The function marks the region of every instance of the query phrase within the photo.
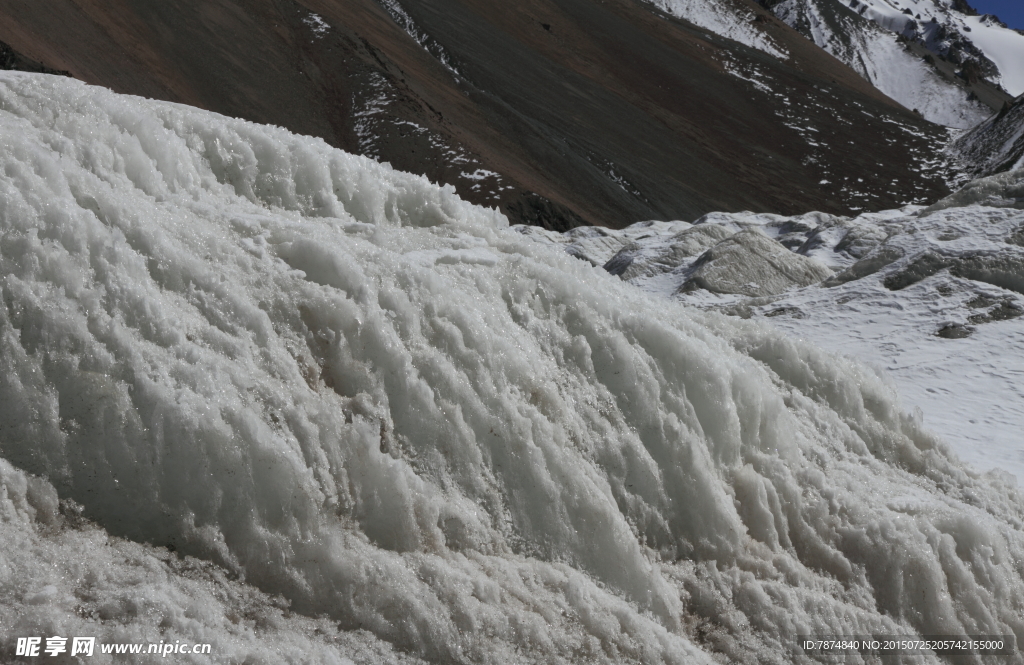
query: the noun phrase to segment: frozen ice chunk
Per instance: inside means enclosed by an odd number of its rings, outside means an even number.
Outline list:
[[[694,264],[689,277],[682,285],[681,292],[703,289],[716,293],[742,294],[748,296],[765,296],[779,294],[791,288],[805,286],[820,282],[833,274],[830,269],[818,261],[790,251],[781,244],[755,229],[749,229],[735,234],[704,253]]]

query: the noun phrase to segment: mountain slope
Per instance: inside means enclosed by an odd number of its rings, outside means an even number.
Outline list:
[[[696,0],[647,0],[651,4],[669,14],[720,35],[784,60],[790,56],[784,43],[789,40],[772,34],[772,30],[768,29],[764,22],[764,17],[749,3],[742,0]]]
[[[824,49],[855,69],[885,93],[908,107],[919,110],[929,120],[952,127],[967,129],[984,119],[1010,99],[1024,90],[1024,35],[1008,29],[993,16],[977,16],[967,3],[939,0],[758,0],[781,19],[798,30]]]
[[[965,82],[943,76],[938,68],[927,62],[896,34],[880,27],[866,16],[836,0],[783,0],[769,3],[775,15],[810,38],[819,46],[856,70],[880,90],[909,108],[918,110],[928,120],[951,127],[966,129],[987,118],[992,111]],[[985,100],[991,104],[1004,101],[998,98]]]
[[[139,0],[57,0],[50,4],[13,0],[0,6],[0,38],[28,57],[114,90],[181,102],[290,129],[455,186],[469,201],[496,206],[515,219],[564,229],[584,222],[614,227],[649,218],[692,219],[711,210],[759,210],[794,213],[811,208],[840,213],[935,199],[947,192],[947,174],[935,156],[948,135],[890,101],[847,68],[754,5],[736,2],[734,19],[754,26],[746,31],[787,54],[784,61],[666,15],[651,5],[630,0],[532,0],[511,5],[469,0],[390,0],[379,5],[369,0],[223,0],[150,3]]]
[[[964,0],[851,0],[851,4],[859,13],[888,30],[925,45],[931,51],[975,73],[989,78],[1015,97],[1024,93],[1024,35],[1008,28],[993,15],[980,15]]]

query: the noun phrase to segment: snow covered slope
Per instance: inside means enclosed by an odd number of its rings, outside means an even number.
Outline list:
[[[966,88],[979,77],[984,77],[1014,96],[1024,93],[1024,35],[1008,28],[991,15],[976,16],[965,2],[952,0],[759,0],[781,19],[807,36],[824,49],[858,71],[885,93],[908,107],[917,109],[929,120],[952,127],[969,128],[990,114],[989,109],[977,99],[977,91]],[[957,68],[958,78],[943,77],[934,65],[926,63],[907,43],[918,44]]]
[[[963,85],[947,80],[938,71],[909,50],[897,37],[900,31],[892,32],[886,23],[886,30],[870,20],[875,14],[858,11],[858,0],[853,0],[855,6],[848,6],[839,0],[783,0],[771,6],[775,15],[810,38],[820,47],[857,71],[880,90],[908,108],[917,110],[927,119],[946,126],[965,129],[973,126],[991,114],[991,109],[975,99]]]
[[[1007,470],[1024,483],[1024,449],[1019,438],[1024,426],[1024,358],[1012,352],[1024,339],[1024,170],[976,182],[933,208],[916,207],[849,218],[813,213],[795,217],[750,214],[711,214],[692,225],[682,222],[643,223],[620,231],[578,231],[561,236],[549,234],[542,239],[563,243],[570,253],[599,264],[644,289],[671,298],[773,323],[776,327],[831,350],[880,367],[895,380],[908,405],[922,409],[925,424],[944,434],[960,455],[979,468]],[[747,234],[776,249],[730,256],[721,250]],[[807,269],[810,265],[816,277],[798,281],[787,278]],[[701,275],[712,264],[720,277],[711,283]],[[526,235],[540,236],[537,231],[517,226]]]
[[[216,662],[283,661],[310,663],[393,662],[391,647],[436,663],[637,663],[792,662],[797,634],[1012,633],[1024,639],[1024,497],[997,475],[980,475],[957,461],[947,444],[905,413],[891,385],[867,369],[762,324],[695,310],[643,292],[600,269],[508,229],[501,215],[460,201],[453,191],[308,138],[176,105],[121,96],[62,78],[0,73],[0,455],[0,602],[5,650],[15,636],[95,630],[103,640],[210,640]],[[217,566],[157,551],[163,545]]]
[[[848,5],[858,13],[890,31],[924,43],[933,52],[944,55],[959,63],[975,62],[982,73],[1003,86],[1006,91],[1014,97],[1024,93],[1024,35],[1008,28],[992,15],[976,15],[967,3],[959,0],[850,0]]]

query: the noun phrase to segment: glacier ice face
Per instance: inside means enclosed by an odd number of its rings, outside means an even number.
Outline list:
[[[361,629],[416,656],[439,662],[692,662],[791,660],[795,635],[809,633],[1013,633],[1024,639],[1024,501],[1014,487],[960,466],[944,444],[904,413],[890,384],[872,372],[757,324],[691,309],[643,293],[585,262],[508,230],[501,214],[464,204],[452,191],[307,138],[185,107],[122,96],[65,79],[5,73],[0,75],[0,446],[5,497],[28,496],[28,473],[39,475],[111,535],[164,546],[214,562],[307,615],[325,614],[345,630]],[[6,554],[37,577],[17,587],[12,566],[0,567],[0,596],[9,614],[24,614],[39,587],[54,586],[47,622],[69,624],[82,608],[87,575],[68,575],[58,587],[16,551]],[[39,542],[56,496],[34,479],[46,511],[11,508],[2,528],[25,542]],[[128,631],[173,635],[176,602],[150,603],[151,614],[115,613],[110,620]],[[111,560],[132,543],[70,534],[84,559]],[[162,582],[128,591],[111,584],[96,593],[144,601],[178,583],[171,572]],[[308,624],[276,627],[300,643]]]
[[[1024,210],[1024,168],[974,180],[949,196],[923,210],[921,214],[926,215],[936,211],[957,207],[964,207],[972,205],[1001,208],[1012,208]]]

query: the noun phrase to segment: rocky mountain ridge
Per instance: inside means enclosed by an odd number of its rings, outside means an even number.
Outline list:
[[[960,129],[971,128],[1001,108],[1003,104],[1024,92],[1024,35],[1009,29],[994,15],[979,15],[965,0],[758,0],[762,5],[828,52],[855,69],[882,91],[909,108],[918,109],[928,120]]]

